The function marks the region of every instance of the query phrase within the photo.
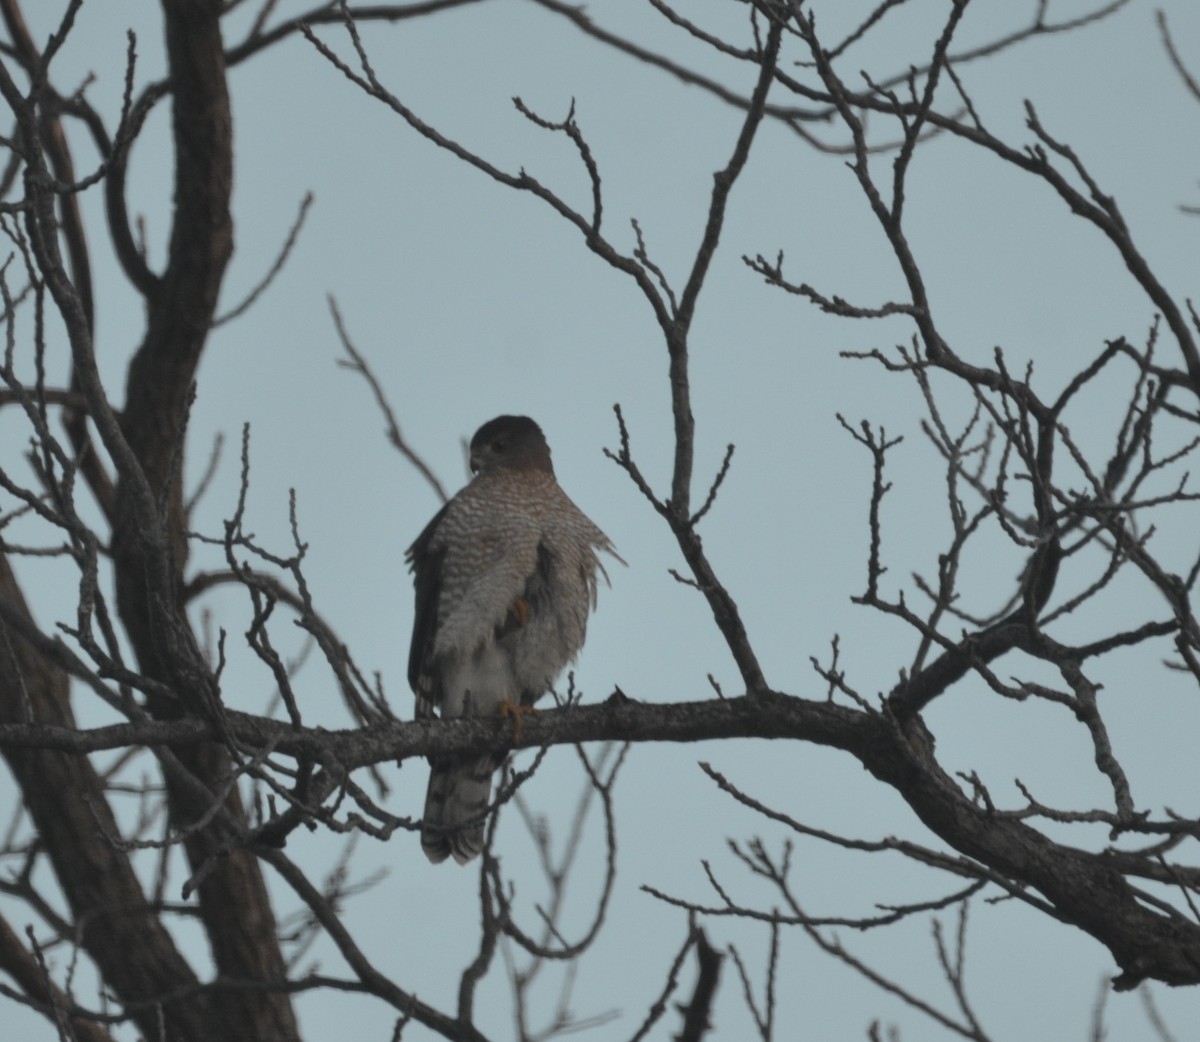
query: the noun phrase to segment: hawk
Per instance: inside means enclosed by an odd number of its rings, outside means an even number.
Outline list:
[[[416,697],[416,719],[475,717],[527,708],[549,689],[583,646],[589,611],[595,608],[599,573],[608,578],[597,552],[604,551],[620,559],[608,537],[567,497],[556,481],[548,445],[540,427],[529,417],[505,415],[483,424],[471,439],[469,457],[472,479],[438,512],[407,551],[406,559],[415,577],[415,615],[407,676]],[[492,776],[505,757],[492,754],[432,759],[420,841],[428,858],[437,864],[451,855],[463,865],[480,853],[484,840],[484,812],[490,799]]]

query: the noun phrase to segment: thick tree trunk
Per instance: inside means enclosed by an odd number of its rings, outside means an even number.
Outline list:
[[[155,531],[148,531],[143,485],[124,474],[119,481],[114,549],[119,610],[142,672],[171,692],[148,698],[150,712],[163,719],[189,714],[220,716],[220,692],[189,624],[181,594],[187,549],[180,463],[195,372],[210,329],[224,272],[234,246],[230,203],[233,163],[232,127],[217,0],[164,0],[166,45],[170,68],[175,165],[174,218],[166,268],[148,296],[148,331],[129,368],[122,428],[155,502]],[[229,833],[218,818],[206,829],[190,832],[184,846],[192,870],[207,869],[196,895],[219,977],[230,981],[278,983],[287,976],[268,894],[258,859],[247,850],[220,853]],[[242,987],[222,992],[210,1002],[217,1016],[208,1037],[286,1040],[300,1037],[289,998],[285,992]],[[179,751],[180,763],[211,792],[221,791],[231,772],[230,757],[219,745],[201,745]],[[168,774],[166,782],[172,821],[177,828],[189,828],[210,809],[194,790]],[[247,817],[236,788],[225,801],[224,812],[240,823]]]
[[[105,981],[125,1004],[151,1000],[197,987],[197,979],[146,898],[128,857],[109,840],[120,835],[100,778],[87,757],[46,751],[5,748],[2,753],[21,791],[41,846],[50,860],[78,931],[79,942],[96,964]],[[0,621],[0,720],[7,722],[29,721],[75,728],[65,675],[35,652],[13,630]],[[185,1001],[163,1003],[162,1012],[168,1038],[181,1042],[205,1042],[214,1038],[213,996],[195,993]],[[0,553],[0,596],[27,614],[24,600],[6,556]],[[146,1038],[159,1037],[158,1012],[148,1005],[134,1017]]]

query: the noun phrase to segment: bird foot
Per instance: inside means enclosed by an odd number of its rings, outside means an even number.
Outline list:
[[[532,706],[524,705],[505,700],[499,705],[499,712],[502,717],[512,716],[513,720],[513,741],[519,741],[521,736],[522,722],[523,717],[527,715],[538,715],[540,711]]]

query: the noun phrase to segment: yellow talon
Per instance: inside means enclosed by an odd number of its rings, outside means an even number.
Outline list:
[[[526,715],[538,715],[539,711],[532,706],[523,705],[506,700],[499,705],[499,712],[502,717],[512,716],[513,720],[513,742],[519,741],[521,736],[522,718]]]

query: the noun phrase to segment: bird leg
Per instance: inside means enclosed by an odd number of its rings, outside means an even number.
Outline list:
[[[521,595],[513,599],[503,626],[497,629],[497,637],[523,626],[529,621],[532,611],[531,603]],[[513,742],[520,740],[523,715],[537,712],[532,706],[505,699],[499,706],[499,712],[502,717],[512,716],[513,722]]]
[[[522,597],[518,596],[512,602],[502,623],[495,627],[495,636],[498,640],[525,626],[532,614],[532,608],[529,601]]]
[[[524,626],[528,620],[531,612],[531,608],[529,602],[522,597],[518,596],[514,600],[510,608],[510,616],[515,619],[517,626]]]

